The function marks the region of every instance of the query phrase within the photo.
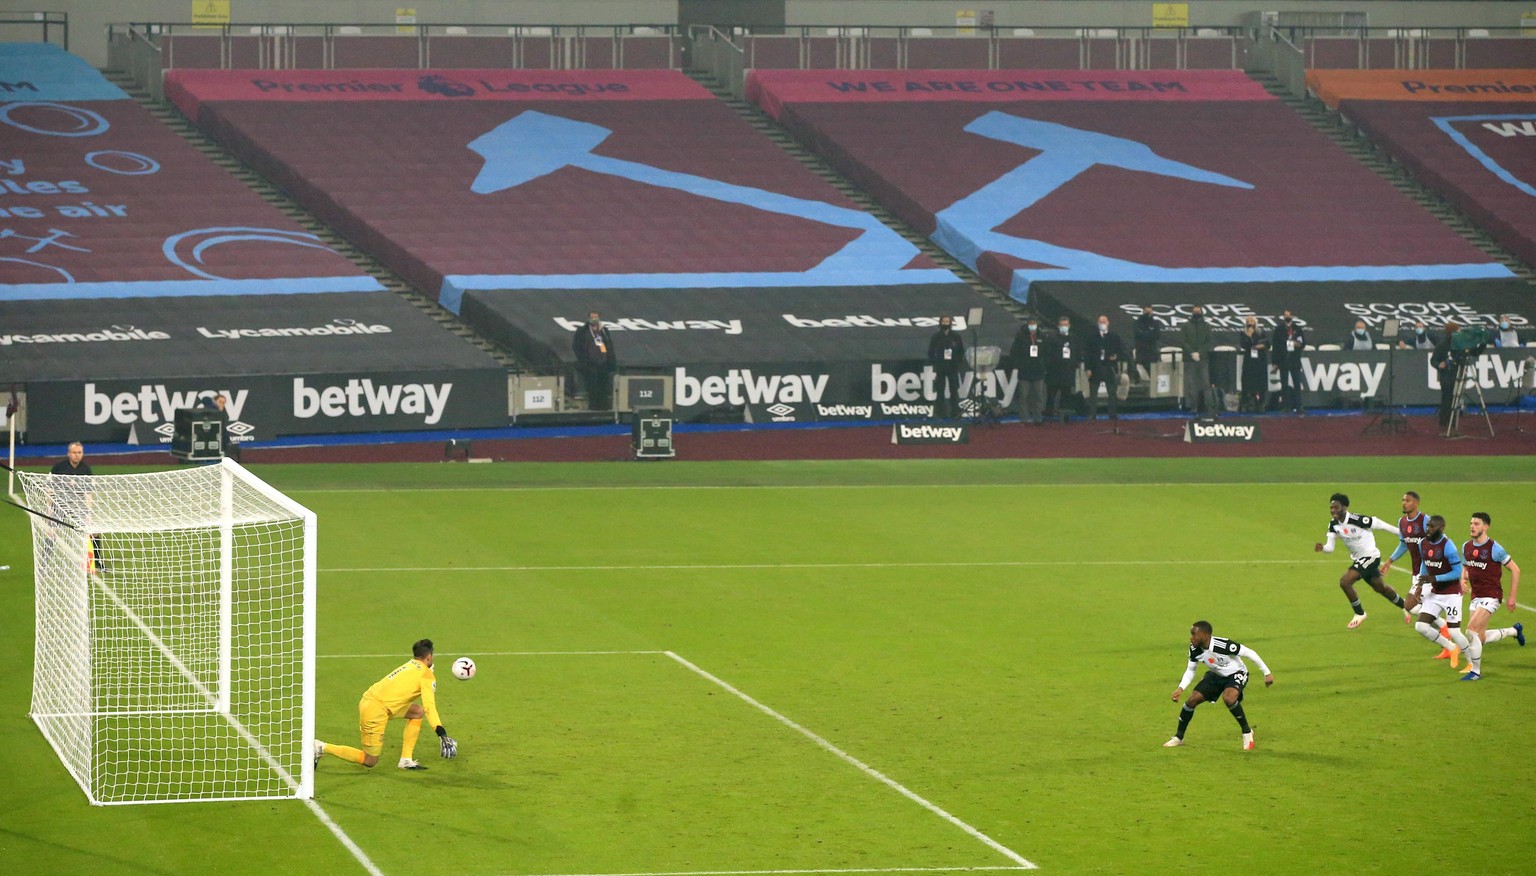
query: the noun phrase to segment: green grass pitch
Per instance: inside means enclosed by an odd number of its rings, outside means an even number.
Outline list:
[[[1355,511],[1396,519],[1401,491],[1416,488],[1460,543],[1471,511],[1490,511],[1496,536],[1536,575],[1536,467],[1530,459],[1169,460],[270,466],[255,471],[320,515],[318,735],[355,746],[357,697],[425,635],[439,643],[441,712],[462,753],[445,763],[428,731],[416,751],[428,773],[397,771],[401,724],[391,725],[381,766],[371,772],[327,757],[317,772],[317,803],[382,874],[515,875],[1006,871],[1024,860],[1049,873],[1530,873],[1536,866],[1536,646],[1489,645],[1483,683],[1463,684],[1380,596],[1361,588],[1371,618],[1355,632],[1336,583],[1347,556],[1314,554],[1334,490],[1350,493]],[[8,669],[0,678],[0,872],[20,874],[365,874],[365,868],[309,808],[297,801],[91,808],[28,718],[33,607],[28,524],[20,512],[0,516],[0,602]],[[1174,727],[1189,624],[1200,617],[1260,652],[1277,675],[1273,689],[1251,684],[1246,701],[1259,749],[1242,753],[1235,723],[1220,706],[1201,706],[1182,749],[1161,749]],[[479,676],[461,684],[445,667],[460,654],[476,658]],[[1536,582],[1520,600],[1536,607]]]

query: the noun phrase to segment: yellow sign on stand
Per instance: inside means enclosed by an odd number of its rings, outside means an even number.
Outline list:
[[[956,33],[959,35],[974,35],[976,32],[975,28],[977,24],[977,14],[975,10],[957,10],[955,14],[956,20]]]
[[[191,21],[194,27],[207,29],[216,28],[221,28],[230,24],[231,20],[231,0],[191,0]]]
[[[395,13],[396,32],[402,34],[412,34],[416,33],[417,15],[417,8],[396,8]]]
[[[1154,28],[1189,28],[1189,3],[1152,3],[1152,24]]]

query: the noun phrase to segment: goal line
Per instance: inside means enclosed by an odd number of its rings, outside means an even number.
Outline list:
[[[1038,869],[1036,865],[983,832],[842,749],[830,741],[671,650],[593,650],[589,651],[463,651],[469,657],[508,656],[664,656],[674,663],[734,696],[809,740],[824,750],[955,827],[1012,863],[1007,865],[939,867],[844,868],[806,869],[717,870],[588,874],[529,874],[529,876],[791,876],[823,874],[933,873],[944,872],[991,872]],[[398,656],[394,654],[334,654],[317,656],[321,659],[368,659]],[[376,869],[370,866],[370,873],[381,876]]]

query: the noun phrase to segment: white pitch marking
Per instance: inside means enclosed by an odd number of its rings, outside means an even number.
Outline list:
[[[613,655],[654,655],[667,653],[661,650],[592,650],[588,651],[467,651],[465,655],[473,657],[502,656],[590,656]],[[401,657],[399,652],[377,654],[330,654],[316,655],[321,659],[341,659]]]
[[[378,868],[368,856],[324,810],[314,799],[304,799],[306,804],[322,823],[344,846],[371,876],[384,876],[383,872]]]
[[[793,569],[898,568],[911,567],[940,568],[1087,566],[1204,565],[1278,564],[1323,563],[1309,558],[1275,559],[1083,560],[1078,559],[1023,561],[966,561],[798,563],[629,565],[584,565],[449,567],[348,567],[321,569],[321,573],[405,573],[428,572],[579,572],[602,571],[680,571]]]
[[[589,874],[541,874],[541,876],[786,876],[790,874],[828,874],[974,872],[1015,871],[1029,869],[1021,866],[970,866],[966,867],[875,868],[803,869],[684,871],[631,873]]]
[[[798,873],[981,873],[985,871],[1012,870],[1029,870],[1028,867],[859,867],[834,870],[674,870],[667,873],[546,873],[540,876],[785,876]]]
[[[704,491],[744,489],[787,490],[919,489],[933,486],[1000,489],[1102,487],[1126,488],[1209,487],[1245,487],[1274,485],[1264,481],[1242,481],[1238,482],[1190,482],[1124,483],[1094,482],[1045,484],[1017,482],[1013,483],[853,484],[783,484],[685,485],[526,485],[443,487],[361,488],[286,488],[288,494],[411,493],[462,492],[511,492],[650,491],[674,491],[693,490]],[[1285,486],[1313,486],[1336,487],[1336,482],[1288,482]],[[1500,480],[1500,484],[1536,484],[1536,481]],[[1373,485],[1397,483],[1351,481],[1352,484]],[[1420,486],[1433,486],[1441,482],[1426,482]]]
[[[665,655],[703,678],[719,686],[775,720],[806,737],[825,750],[960,829],[1018,865],[1020,869],[1036,869],[1036,865],[960,819],[844,751],[826,739],[771,708],[672,651],[666,651]]]

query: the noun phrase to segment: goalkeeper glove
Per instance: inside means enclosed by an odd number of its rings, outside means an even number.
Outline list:
[[[436,727],[435,731],[440,740],[441,748],[441,756],[445,759],[450,759],[455,757],[457,753],[457,743],[452,737],[448,736],[444,727],[440,725]]]

